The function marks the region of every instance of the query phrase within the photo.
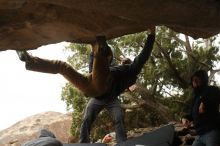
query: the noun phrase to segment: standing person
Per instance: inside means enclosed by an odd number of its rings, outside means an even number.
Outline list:
[[[99,96],[103,94],[108,90],[112,83],[112,74],[111,76],[110,71],[109,67],[112,60],[112,53],[111,49],[106,42],[106,40],[104,36],[98,36],[95,42],[91,44],[94,55],[93,71],[90,73],[86,75],[84,75],[78,72],[70,65],[65,62],[57,60],[50,60],[44,59],[37,57],[32,56],[25,51],[17,51],[20,60],[25,62],[25,66],[27,70],[55,74],[59,73],[62,75],[85,95],[90,97],[94,97]]]
[[[84,117],[81,125],[80,134],[80,143],[89,143],[90,141],[90,136],[91,126],[92,124],[95,120],[100,111],[106,108],[113,118],[115,126],[116,135],[116,139],[117,143],[123,142],[127,139],[125,127],[124,122],[124,114],[119,100],[117,97],[132,85],[136,82],[137,76],[150,56],[150,55],[152,51],[155,38],[155,29],[154,26],[151,30],[151,32],[148,36],[147,40],[145,43],[144,47],[138,56],[136,56],[132,63],[127,59],[123,60],[123,64],[122,65],[110,66],[110,73],[112,76],[113,81],[111,86],[107,92],[101,96],[99,96],[90,99],[85,110]],[[90,61],[90,69],[92,65],[92,61]]]
[[[194,94],[193,99],[192,107],[191,109],[191,113],[182,118],[182,123],[185,127],[189,127],[191,123],[192,122],[196,131],[197,137],[196,135],[195,141],[194,141],[192,146],[220,146],[220,120],[219,113],[220,95],[220,91],[218,87],[208,85],[208,75],[206,71],[202,70],[198,70],[193,74],[191,78],[191,82]]]

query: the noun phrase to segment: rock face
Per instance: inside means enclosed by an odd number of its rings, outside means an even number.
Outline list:
[[[71,119],[71,114],[64,114],[56,112],[44,112],[46,113],[42,113],[31,116],[25,119],[2,131],[0,131],[0,146],[19,146],[25,142],[34,139],[38,136],[38,133],[41,128],[46,128],[53,132],[57,138],[58,139],[63,142],[67,143],[70,135],[69,133],[71,125],[72,117]]]
[[[64,41],[68,41],[80,43],[88,43],[94,40],[96,35],[106,35],[108,39],[117,37],[146,30],[150,25],[164,25],[178,32],[184,33],[196,38],[201,37],[205,38],[220,33],[220,0],[202,0],[198,1],[192,0],[140,0],[136,1],[132,0],[62,0],[0,0],[0,50],[6,50],[11,49],[15,50],[22,49],[35,49],[40,46]]]

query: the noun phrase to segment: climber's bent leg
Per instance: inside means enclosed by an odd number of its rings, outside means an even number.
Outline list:
[[[111,49],[106,42],[105,38],[101,38],[101,40],[97,40],[97,44],[92,46],[93,47],[94,55],[93,65],[92,76],[92,83],[93,85],[100,94],[101,95],[107,92],[107,91],[110,87],[112,83],[112,78],[110,73],[110,69],[109,67],[113,56],[112,53]]]
[[[36,57],[30,57],[32,58],[31,61],[26,62],[26,69],[28,70],[46,73],[56,74],[58,73],[62,75],[77,88],[83,93],[88,96],[92,96],[93,97],[97,96],[96,90],[94,88],[91,83],[91,74],[90,74],[87,76],[85,76],[81,74],[72,68],[72,66],[71,66],[65,62],[56,60],[51,60],[43,59]]]

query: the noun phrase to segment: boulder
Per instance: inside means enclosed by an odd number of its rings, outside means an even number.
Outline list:
[[[10,127],[1,131],[0,132],[0,146],[7,146],[11,145],[16,146],[20,146],[24,143],[33,139],[37,138],[41,129],[45,128],[49,130],[54,133],[55,136],[62,142],[66,143],[69,141],[69,137],[71,137],[70,130],[72,119],[72,118],[71,114],[63,114],[63,113],[48,111],[50,112],[45,112],[34,115],[26,118],[16,123]]]
[[[43,45],[56,43],[64,41],[80,43],[89,43],[95,40],[95,36],[100,35],[105,35],[109,39],[118,37],[147,30],[151,25],[164,25],[178,32],[186,34],[196,38],[206,38],[214,35],[220,32],[220,0],[201,0],[197,1],[193,0],[141,0],[136,1],[132,0],[60,0],[0,0],[0,50],[4,50],[35,49]]]

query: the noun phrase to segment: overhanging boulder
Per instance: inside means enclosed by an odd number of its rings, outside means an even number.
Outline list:
[[[144,31],[151,25],[164,25],[174,30],[191,36],[195,38],[201,37],[206,38],[214,35],[220,32],[220,0],[201,0],[197,1],[193,0],[135,0],[137,1],[131,0],[0,0],[0,50],[6,50],[11,49],[15,50],[22,49],[35,49],[39,46],[66,41],[81,43],[88,43],[94,40],[96,35],[106,35],[107,38],[110,39],[128,34]]]

